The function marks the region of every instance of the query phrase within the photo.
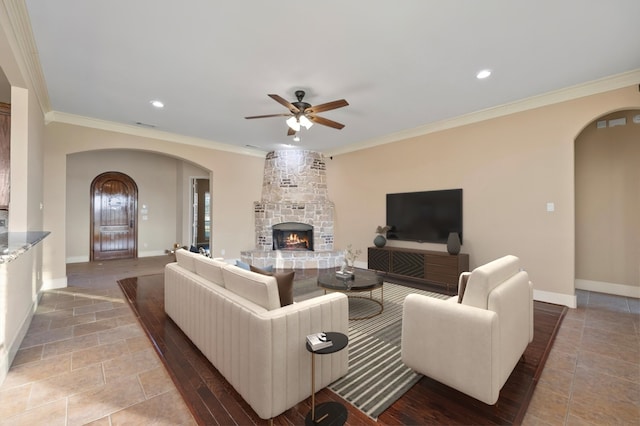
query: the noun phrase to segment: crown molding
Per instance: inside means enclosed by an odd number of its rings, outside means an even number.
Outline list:
[[[640,69],[634,70],[578,85],[569,87],[506,104],[478,111],[450,119],[440,121],[353,144],[324,154],[328,156],[343,154],[403,140],[479,122],[533,109],[623,88],[640,83]]]
[[[2,0],[2,2],[11,26],[10,30],[15,41],[18,52],[16,59],[24,75],[28,78],[38,100],[43,114],[45,114],[51,110],[51,105],[47,87],[39,57],[25,1],[23,0]]]
[[[346,146],[338,149],[322,153],[326,156],[339,155],[441,131],[554,104],[596,94],[619,89],[640,83],[640,69],[566,88],[503,105],[482,110],[461,116],[402,131]],[[45,123],[56,122],[155,139],[246,155],[264,157],[265,151],[221,143],[205,139],[191,137],[173,133],[103,120],[56,111],[50,111],[45,114]]]
[[[260,157],[264,157],[267,151],[264,151],[222,143],[200,138],[191,137],[155,129],[151,129],[82,116],[56,111],[51,111],[45,114],[45,123],[61,123],[125,134],[187,145],[195,146],[222,151],[245,155]]]

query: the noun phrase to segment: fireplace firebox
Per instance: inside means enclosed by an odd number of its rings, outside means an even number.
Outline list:
[[[288,222],[277,224],[272,226],[273,236],[273,250],[292,250],[299,251],[306,250],[313,251],[313,226],[306,224],[294,222]]]

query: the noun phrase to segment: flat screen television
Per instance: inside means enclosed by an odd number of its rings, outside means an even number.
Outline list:
[[[386,213],[387,225],[391,227],[386,239],[436,243],[446,243],[450,232],[458,232],[461,243],[463,238],[462,189],[442,190],[387,194],[386,203]]]

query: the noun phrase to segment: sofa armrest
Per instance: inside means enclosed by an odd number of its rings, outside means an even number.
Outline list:
[[[409,367],[423,374],[488,404],[493,404],[497,401],[501,385],[499,381],[499,322],[498,316],[495,312],[416,294],[411,294],[405,298],[403,309],[402,344],[402,360]]]
[[[310,396],[311,378],[311,355],[306,349],[306,336],[312,333],[323,331],[337,331],[348,335],[348,299],[343,293],[332,293],[273,310],[255,314],[251,317],[246,338],[248,361],[246,367],[248,375],[247,388],[239,392],[248,395],[247,400],[252,401],[251,405],[261,418],[273,417]],[[326,386],[348,373],[348,348],[333,354],[316,357],[316,391]]]

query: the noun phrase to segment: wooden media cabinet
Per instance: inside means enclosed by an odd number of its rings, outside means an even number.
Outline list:
[[[428,286],[434,286],[445,290],[447,294],[456,294],[459,275],[463,272],[469,270],[469,255],[462,253],[455,255],[451,255],[446,252],[390,247],[368,247],[368,268],[379,272],[388,277],[415,284],[422,284]]]

